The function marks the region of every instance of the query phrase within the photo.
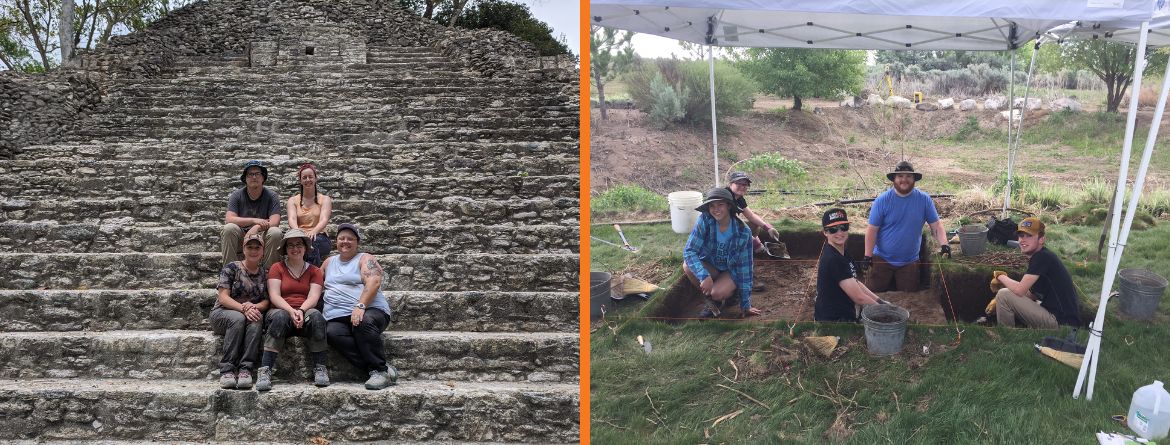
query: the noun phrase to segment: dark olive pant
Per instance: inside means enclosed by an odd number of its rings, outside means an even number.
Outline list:
[[[224,336],[223,343],[223,355],[219,364],[219,370],[221,374],[235,372],[243,369],[254,370],[259,351],[263,324],[263,320],[248,321],[243,313],[218,307],[213,309],[209,317],[213,332]]]
[[[353,326],[349,317],[341,317],[329,320],[326,328],[328,343],[331,348],[339,353],[355,366],[364,371],[386,371],[387,369],[382,333],[389,324],[389,314],[374,308],[370,308],[365,311],[363,320],[357,326]]]
[[[914,292],[919,290],[920,274],[918,261],[912,262],[899,267],[894,266],[879,257],[874,256],[872,266],[868,272],[868,279],[866,285],[872,292],[883,292],[891,290],[906,292]],[[892,290],[890,284],[895,284]]]
[[[321,312],[312,308],[305,311],[303,324],[300,329],[295,328],[292,318],[286,310],[276,309],[269,310],[265,317],[265,333],[263,347],[265,351],[282,352],[286,337],[295,336],[307,338],[306,345],[308,352],[325,352],[328,348],[326,337],[326,322]]]

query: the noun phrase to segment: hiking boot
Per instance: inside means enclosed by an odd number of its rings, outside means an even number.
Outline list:
[[[256,382],[255,386],[258,391],[267,391],[272,388],[271,375],[271,367],[260,367],[257,371]]]
[[[721,310],[722,304],[713,300],[710,297],[704,296],[704,302],[705,308],[700,314],[700,318],[706,318],[719,317],[721,314]],[[709,314],[705,316],[704,314]]]
[[[234,389],[236,386],[236,377],[235,373],[230,372],[226,372],[221,374],[219,381],[221,388],[226,389]]]
[[[330,381],[328,371],[326,366],[322,364],[315,366],[314,371],[314,385],[318,387],[326,387],[330,385]]]
[[[236,389],[250,389],[253,385],[253,378],[250,371],[246,369],[242,369],[238,372],[237,376]]]
[[[365,388],[371,390],[380,390],[394,384],[397,379],[397,371],[392,367],[388,366],[387,371],[370,371],[370,378],[365,383]]]

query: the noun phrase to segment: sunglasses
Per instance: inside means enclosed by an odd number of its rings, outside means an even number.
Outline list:
[[[847,232],[849,229],[849,224],[840,225],[831,227],[823,229],[829,234],[834,234],[838,232]]]

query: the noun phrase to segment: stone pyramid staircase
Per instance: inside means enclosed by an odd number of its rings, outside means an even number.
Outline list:
[[[482,78],[430,47],[369,46],[367,63],[252,67],[238,56],[182,58],[156,78],[111,80],[105,100],[72,137],[58,144],[25,146],[13,159],[0,162],[0,329],[0,437],[29,440],[206,441],[302,442],[314,438],[347,441],[575,442],[578,436],[579,370],[578,325],[578,110],[559,93],[564,84]],[[395,312],[385,336],[391,361],[403,375],[398,385],[382,391],[366,391],[359,373],[335,353],[329,354],[333,386],[322,389],[309,385],[299,338],[279,358],[275,389],[267,393],[218,389],[214,377],[221,339],[210,332],[208,321],[219,264],[218,239],[228,194],[239,185],[239,170],[247,159],[263,159],[269,167],[268,186],[284,199],[296,192],[295,168],[308,160],[319,165],[321,189],[335,199],[333,223],[357,222],[367,238],[361,249],[377,255],[386,272],[383,287]]]

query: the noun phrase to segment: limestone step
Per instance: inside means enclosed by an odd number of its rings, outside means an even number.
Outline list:
[[[577,141],[515,142],[380,143],[362,143],[339,145],[312,144],[282,145],[237,141],[227,141],[212,144],[150,141],[137,141],[121,143],[60,143],[48,145],[32,145],[23,147],[14,160],[39,160],[49,158],[78,161],[163,159],[181,161],[206,161],[252,159],[265,152],[274,154],[260,159],[294,170],[303,162],[310,161],[320,164],[331,159],[345,166],[347,159],[360,158],[393,160],[423,157],[444,158],[492,158],[502,161],[520,157],[559,155],[579,156],[580,145]]]
[[[90,123],[110,122],[121,125],[141,119],[158,118],[175,119],[177,124],[204,119],[213,119],[219,122],[234,119],[249,121],[273,121],[294,123],[304,121],[354,121],[375,125],[388,120],[400,119],[408,123],[415,122],[421,124],[432,123],[437,120],[460,118],[473,119],[508,118],[525,118],[530,119],[566,117],[570,112],[576,117],[579,108],[562,105],[558,106],[532,105],[547,103],[546,100],[519,100],[514,103],[507,103],[499,99],[472,100],[463,98],[447,98],[440,103],[418,100],[396,104],[332,107],[328,108],[312,105],[283,104],[279,106],[253,105],[254,104],[203,106],[176,106],[169,104],[162,106],[153,106],[138,104],[121,104],[93,114]]]
[[[389,151],[382,158],[324,158],[313,162],[317,168],[319,180],[322,184],[341,181],[343,177],[357,175],[372,177],[426,172],[432,175],[452,176],[470,173],[478,175],[511,175],[522,171],[532,175],[571,175],[580,173],[580,159],[574,154],[536,154],[501,158],[490,153],[470,151],[465,153],[449,152],[443,156],[415,153],[400,153]],[[222,153],[223,157],[212,156],[212,152],[203,151],[204,158],[197,158],[195,152],[188,156],[197,159],[141,158],[126,160],[41,158],[37,160],[0,161],[0,176],[23,177],[38,175],[68,175],[79,178],[106,178],[143,172],[169,172],[173,175],[206,178],[213,176],[238,177],[242,166],[248,160],[235,158],[236,154]],[[309,159],[281,160],[256,156],[252,158],[264,161],[269,173],[269,182],[296,185],[296,172],[303,163],[313,161]]]
[[[209,330],[151,330],[129,331],[0,332],[0,378],[127,378],[150,379],[218,379],[217,365],[222,354],[222,336],[215,335]],[[549,332],[502,333],[488,332],[400,331],[391,326],[383,335],[387,361],[398,369],[401,378],[415,380],[575,382],[578,377],[578,334]],[[289,339],[277,363],[275,377],[283,382],[299,382],[313,372],[306,363],[303,339]],[[331,380],[363,382],[368,377],[366,370],[357,369],[336,352],[330,350],[328,362]]]
[[[218,132],[255,132],[287,133],[347,131],[359,132],[380,129],[387,131],[403,130],[414,132],[452,128],[480,132],[487,131],[532,128],[577,128],[580,119],[576,116],[548,116],[540,115],[536,117],[519,116],[511,117],[495,116],[491,113],[455,115],[404,115],[390,114],[364,117],[316,119],[307,117],[293,118],[258,116],[200,117],[181,116],[159,117],[115,113],[92,115],[85,123],[90,131],[108,130],[115,133],[122,129],[145,130],[174,130]]]
[[[156,253],[0,253],[0,270],[7,271],[9,279],[0,282],[0,289],[58,289],[62,290],[115,289],[213,288],[222,267],[220,253],[188,253],[178,254]],[[376,256],[384,271],[382,289],[392,291],[494,291],[565,292],[578,290],[578,254],[440,254],[385,254]]]
[[[188,82],[177,85],[159,82],[127,83],[109,90],[109,97],[138,96],[179,95],[210,98],[229,96],[256,98],[262,104],[266,99],[285,97],[312,97],[328,103],[344,97],[394,97],[421,98],[430,96],[483,97],[508,97],[523,93],[535,96],[557,93],[557,90],[540,86],[519,86],[512,81],[465,78],[404,78],[400,79],[372,79],[368,81],[304,83],[283,84],[270,78],[270,84],[237,82]]]
[[[0,332],[145,330],[154,329],[210,329],[207,319],[216,297],[215,289],[202,289],[61,291],[57,290],[0,290],[0,313],[4,313],[4,323],[0,323]],[[575,332],[578,324],[579,293],[575,292],[508,292],[486,291],[452,292],[384,291],[391,304],[391,329],[413,331],[534,332]]]
[[[473,96],[466,95],[444,96],[405,97],[397,96],[352,98],[343,102],[325,101],[315,97],[268,97],[261,102],[254,98],[185,96],[179,95],[135,96],[123,95],[109,98],[97,112],[118,112],[123,109],[132,113],[148,110],[203,112],[224,111],[246,111],[254,113],[304,112],[315,111],[322,115],[348,111],[363,113],[392,112],[396,114],[405,114],[415,107],[442,106],[483,108],[488,107],[500,108],[504,106],[539,111],[579,112],[579,105],[570,103],[559,97],[548,95],[520,95],[505,97]]]
[[[262,74],[275,77],[300,74],[336,74],[340,73],[353,74],[365,72],[380,73],[393,76],[401,74],[434,76],[438,73],[448,73],[469,76],[475,75],[473,71],[468,70],[461,64],[451,61],[443,56],[427,55],[383,57],[379,56],[371,57],[367,55],[365,62],[346,63],[339,61],[324,63],[293,65],[252,66],[249,61],[220,61],[211,63],[191,62],[178,62],[174,65],[165,69],[165,73],[178,77],[188,76],[227,77],[233,78],[242,75],[248,76]]]
[[[532,142],[577,140],[580,132],[575,125],[571,127],[489,128],[424,128],[413,131],[396,128],[381,129],[361,128],[330,128],[328,133],[304,134],[287,127],[271,128],[265,126],[261,128],[187,129],[155,128],[103,128],[83,127],[65,141],[98,141],[112,143],[167,141],[217,143],[240,142],[259,142],[290,145],[311,143],[337,145],[368,143],[372,144],[474,142]]]
[[[451,440],[541,442],[575,442],[579,434],[579,385],[558,383],[502,383],[407,381],[381,391],[366,391],[360,383],[337,383],[322,389],[306,384],[280,385],[263,394],[254,391],[222,390],[207,381],[76,379],[37,379],[33,380],[0,380],[0,429],[11,439],[81,440],[238,441],[306,441],[315,438],[337,441],[399,440],[404,441]]]
[[[219,252],[219,241],[223,224],[219,222],[203,222],[161,227],[145,227],[131,221],[122,224],[74,223],[28,223],[0,222],[0,250],[10,252],[47,253],[150,252],[173,253]],[[367,241],[362,243],[363,250],[375,254],[391,253],[440,254],[448,253],[565,254],[576,253],[579,243],[576,226],[502,226],[466,225],[440,226],[427,224],[399,226],[376,225],[361,227]],[[335,238],[336,226],[332,224],[325,229],[331,238]]]
[[[406,199],[384,200],[333,199],[333,223],[356,222],[360,227],[439,224],[451,225],[492,224],[502,226],[517,225],[553,225],[572,227],[578,226],[579,201],[574,198],[523,197],[495,199],[450,196],[440,199]],[[222,221],[225,215],[227,194],[225,190],[218,199],[192,199],[130,198],[56,199],[49,197],[26,199],[6,199],[0,202],[0,220],[36,224],[96,224],[104,231],[106,226],[132,226],[155,227],[177,226],[197,222],[208,223]],[[288,186],[270,188],[281,196],[286,198],[298,191]],[[87,235],[81,234],[60,234],[69,237]]]
[[[321,188],[335,199],[369,199],[373,200],[420,199],[439,200],[454,196],[478,199],[488,198],[501,199],[542,196],[551,198],[576,195],[580,180],[578,175],[532,176],[526,175],[499,175],[424,177],[402,175],[368,178],[357,175],[330,180],[328,175],[319,182]],[[0,176],[0,191],[10,199],[43,199],[48,197],[95,198],[114,196],[146,199],[175,200],[205,199],[224,204],[228,195],[240,185],[239,177],[213,176],[198,179],[159,172],[140,172],[138,176],[128,176],[76,178],[68,176]],[[281,184],[274,181],[273,187],[281,191]]]

